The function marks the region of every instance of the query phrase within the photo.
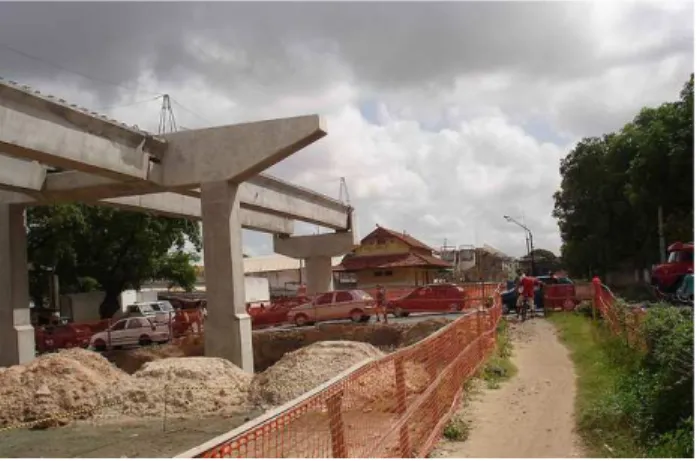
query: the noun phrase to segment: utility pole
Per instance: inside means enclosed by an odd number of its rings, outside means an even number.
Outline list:
[[[534,253],[534,243],[531,231],[528,227],[518,221],[507,215],[504,215],[504,217],[507,221],[517,225],[522,228],[527,232],[526,243],[527,247],[527,251],[530,256],[531,267],[532,275],[534,276],[536,271]]]
[[[662,206],[658,206],[658,232],[659,244],[660,264],[664,263],[666,259],[666,248],[664,236],[663,217],[663,210]]]

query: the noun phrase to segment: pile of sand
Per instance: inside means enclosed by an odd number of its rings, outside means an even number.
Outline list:
[[[360,377],[348,388],[343,402],[350,408],[367,412],[373,411],[380,412],[395,412],[398,407],[394,366],[393,362],[387,362],[382,368],[371,370],[366,374]],[[430,375],[423,364],[409,360],[404,363],[404,371],[407,405],[417,395],[423,392],[431,382]]]
[[[440,318],[436,318],[434,319],[430,319],[413,324],[408,329],[403,331],[401,337],[400,347],[406,347],[416,343],[429,336],[452,322],[452,319]]]
[[[250,390],[250,397],[252,402],[262,406],[279,405],[287,402],[299,396],[336,376],[354,365],[369,358],[378,358],[385,355],[371,344],[347,341],[322,341],[286,354],[275,364],[263,372],[255,376],[252,382]]]
[[[245,411],[248,407],[248,392],[253,375],[245,372],[225,359],[206,357],[184,357],[182,358],[167,358],[146,363],[142,368],[132,375],[132,380],[121,390],[122,404],[118,409],[123,415],[142,416],[163,416],[164,410],[167,416],[214,414],[224,415]]]
[[[111,402],[114,395],[129,379],[128,375],[113,366],[99,354],[82,349],[75,348],[41,356],[27,364],[0,369],[0,426],[4,427],[9,425],[56,417],[51,423],[46,423],[38,426],[47,426],[66,423],[71,420],[85,418],[92,415],[102,406]]]

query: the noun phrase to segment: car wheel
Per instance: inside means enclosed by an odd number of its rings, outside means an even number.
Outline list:
[[[502,315],[505,316],[509,314],[511,309],[510,308],[509,306],[505,305],[503,305],[502,308]]]
[[[350,313],[350,317],[353,322],[355,323],[359,323],[362,321],[363,317],[363,312],[359,310],[355,310]]]
[[[459,305],[454,303],[449,305],[449,309],[451,312],[455,312],[459,311]]]
[[[371,316],[363,316],[361,320],[363,322],[361,323],[366,323],[370,320]]]
[[[392,310],[392,314],[397,318],[400,317],[404,317],[406,316],[405,313],[402,308],[398,307],[394,307]]]
[[[142,336],[139,340],[139,345],[142,346],[148,346],[152,344],[152,340],[147,336]]]
[[[302,314],[298,314],[294,319],[295,320],[295,324],[300,327],[305,325],[309,323],[309,319],[306,315]]]
[[[99,340],[95,342],[94,347],[95,350],[98,351],[102,352],[106,350],[106,344],[104,341],[100,340]]]
[[[571,299],[566,299],[564,302],[563,306],[565,310],[573,310],[575,306],[575,304],[573,300]]]

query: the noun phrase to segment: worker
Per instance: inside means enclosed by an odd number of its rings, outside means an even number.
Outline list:
[[[376,287],[376,305],[375,310],[377,322],[380,322],[380,312],[381,312],[385,324],[388,323],[387,313],[386,306],[386,292],[383,286],[378,284]]]

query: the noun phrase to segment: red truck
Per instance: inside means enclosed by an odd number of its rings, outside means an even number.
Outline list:
[[[90,340],[93,334],[91,330],[88,326],[77,324],[61,324],[53,325],[39,326],[35,327],[35,342],[37,351],[40,353],[75,347],[79,347],[84,348],[89,346]]]
[[[685,275],[689,273],[693,268],[694,260],[694,242],[686,243],[676,242],[668,247],[668,257],[667,262],[652,266],[651,281],[652,285],[662,293],[674,293],[680,285]]]

